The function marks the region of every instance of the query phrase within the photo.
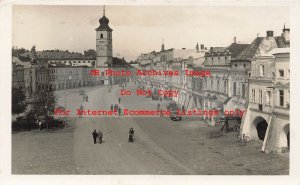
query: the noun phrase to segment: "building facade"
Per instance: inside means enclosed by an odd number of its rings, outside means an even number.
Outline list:
[[[282,36],[274,37],[272,31],[267,31],[266,37],[257,37],[246,50],[242,52],[240,57],[251,61],[251,71],[249,79],[249,104],[242,125],[242,133],[248,136],[253,140],[260,141],[262,142],[262,151],[267,152],[280,152],[285,151],[280,144],[280,134],[286,135],[284,141],[286,148],[288,141],[287,136],[289,132],[288,125],[289,121],[289,65],[285,65],[289,63],[289,51],[287,52],[289,45],[289,37],[288,35],[289,29],[284,28]],[[286,51],[283,54],[282,50]]]

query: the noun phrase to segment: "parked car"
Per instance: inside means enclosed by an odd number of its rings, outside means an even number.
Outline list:
[[[171,110],[170,114],[170,118],[172,121],[181,120],[182,120],[182,119],[181,115],[179,115],[177,110]]]

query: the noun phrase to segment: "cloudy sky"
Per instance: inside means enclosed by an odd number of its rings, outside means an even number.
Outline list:
[[[113,30],[113,48],[114,56],[118,55],[129,61],[135,60],[140,53],[160,50],[162,40],[164,38],[165,48],[194,48],[197,42],[208,47],[215,46],[227,46],[232,43],[235,35],[239,43],[250,43],[257,35],[266,36],[266,30],[273,30],[275,35],[280,35],[284,22],[288,28],[290,24],[288,7],[220,7],[188,6],[106,6],[106,15],[110,21],[109,25]],[[58,49],[81,52],[88,49],[95,49],[95,39],[96,35],[95,30],[99,25],[99,18],[103,16],[102,6],[49,6],[15,5],[13,8],[13,46],[22,47],[29,49],[36,44],[37,50]]]

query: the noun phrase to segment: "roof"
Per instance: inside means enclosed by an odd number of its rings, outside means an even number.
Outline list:
[[[232,43],[232,44],[225,49],[225,50],[229,50],[231,53],[231,58],[234,58],[242,52],[245,48],[249,46],[249,44],[244,44]]]
[[[132,68],[132,66],[123,59],[117,58],[118,57],[113,57],[113,61],[112,68]]]
[[[256,51],[258,48],[263,38],[261,37],[257,37],[253,42],[244,49],[241,53],[236,56],[237,57],[232,58],[232,60],[251,60],[255,55]]]
[[[190,57],[197,58],[202,57],[206,54],[205,53],[197,52],[197,50],[195,49],[174,49],[173,52],[173,58],[176,59],[178,58],[183,59],[188,59]]]
[[[209,51],[210,52],[219,52],[227,50],[226,49],[226,47],[211,47]]]
[[[251,60],[256,56],[271,56],[270,53],[271,50],[275,48],[284,48],[288,47],[287,43],[285,42],[283,37],[279,36],[280,37],[258,37],[238,55],[234,58],[231,60]]]
[[[104,14],[103,17],[99,19],[100,26],[94,30],[99,31],[103,30],[106,31],[114,31],[109,27],[108,22],[109,24],[109,20]]]
[[[21,60],[17,57],[13,56],[12,59],[13,63],[15,63],[15,64],[24,66],[24,68],[29,68],[31,64],[30,62],[25,62]]]
[[[40,59],[51,59],[55,60],[56,59],[60,60],[65,59],[87,59],[94,60],[96,59],[92,56],[86,56],[82,54],[77,52],[73,52],[57,50],[47,50],[43,51],[36,51],[37,58]],[[20,58],[32,58],[32,52],[28,51],[30,52],[27,52],[20,54]]]
[[[59,63],[53,64],[51,63],[47,65],[49,66],[47,67],[52,68],[92,68],[88,66],[86,65],[82,66],[78,66],[68,65]]]

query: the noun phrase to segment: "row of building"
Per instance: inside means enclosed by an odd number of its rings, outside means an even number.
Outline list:
[[[83,55],[79,53],[73,53],[66,51],[52,50],[54,51],[36,51],[34,46],[31,51],[20,54],[19,57],[13,56],[12,84],[13,88],[16,88],[24,90],[26,97],[31,98],[37,91],[54,91],[99,85],[103,85],[106,78],[104,74],[95,75],[91,75],[91,70],[96,69],[95,62],[96,62],[95,51],[91,50],[87,51]],[[129,69],[132,67],[123,59],[113,58],[113,64],[115,68],[125,68]],[[123,83],[129,80],[129,78],[123,77],[115,77],[113,84]]]
[[[289,51],[290,41],[289,37],[290,29],[284,27],[280,36],[274,36],[272,31],[267,31],[266,36],[255,38],[251,44],[241,44],[237,43],[235,38],[233,43],[226,47],[211,47],[208,49],[202,45],[197,44],[195,49],[165,49],[163,44],[160,51],[142,54],[138,57],[139,69],[148,70],[168,70],[179,71],[179,76],[173,76],[165,75],[157,76],[141,76],[139,80],[145,86],[149,88],[154,88],[176,90],[180,92],[179,96],[171,98],[186,109],[219,110],[222,114],[226,111],[246,111],[243,115],[241,128],[243,134],[250,137],[253,140],[262,141],[262,150],[266,152],[274,151],[279,152],[286,151],[289,147],[289,56]],[[186,75],[186,70],[193,71],[210,71],[210,76],[192,75]],[[208,118],[209,124],[214,125],[222,115]]]

